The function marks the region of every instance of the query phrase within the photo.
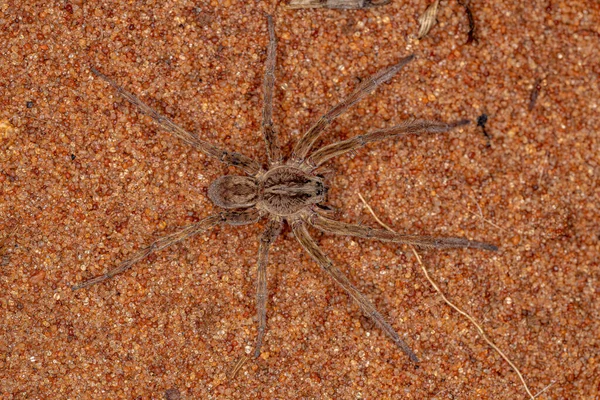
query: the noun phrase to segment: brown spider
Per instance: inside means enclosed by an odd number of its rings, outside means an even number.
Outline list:
[[[296,145],[289,160],[285,161],[277,144],[277,134],[273,127],[272,106],[276,57],[276,41],[272,17],[268,16],[269,42],[264,79],[264,99],[261,128],[267,148],[268,170],[247,156],[220,148],[201,139],[194,133],[188,132],[159,114],[107,76],[92,68],[92,72],[109,83],[125,98],[155,120],[157,124],[205,154],[226,164],[238,167],[245,172],[246,176],[230,175],[222,176],[212,183],[208,190],[208,196],[214,204],[227,210],[207,217],[172,234],[162,237],[132,257],[106,273],[73,286],[74,290],[97,284],[125,271],[154,252],[221,224],[236,226],[254,223],[267,216],[269,221],[261,237],[258,256],[258,271],[257,294],[258,331],[254,355],[259,355],[266,328],[267,280],[266,273],[269,248],[278,236],[285,220],[289,225],[298,241],[323,270],[355,300],[365,314],[369,317],[416,363],[419,359],[375,307],[332,262],[306,230],[308,225],[325,232],[406,244],[427,248],[474,248],[497,251],[495,246],[462,238],[442,238],[397,234],[384,230],[340,222],[326,217],[322,211],[328,208],[323,205],[328,189],[323,178],[314,172],[329,159],[362,147],[368,143],[409,134],[448,132],[452,128],[469,123],[463,120],[453,123],[419,120],[412,120],[393,127],[374,131],[323,147],[311,153],[311,148],[323,130],[335,119],[381,84],[388,81],[405,65],[413,59],[412,55],[402,59],[395,65],[383,70],[361,83],[354,93],[331,109],[308,130]]]

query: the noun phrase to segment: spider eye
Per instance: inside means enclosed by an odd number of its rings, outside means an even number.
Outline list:
[[[322,182],[317,182],[317,188],[316,192],[317,196],[320,196],[326,193],[326,189],[323,184]]]
[[[224,208],[245,208],[250,207],[256,204],[258,196],[258,184],[255,178],[241,176],[227,175],[219,178],[210,185],[208,191],[208,196],[213,203],[218,206]]]

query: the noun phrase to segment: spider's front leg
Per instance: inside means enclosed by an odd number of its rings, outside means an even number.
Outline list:
[[[317,121],[304,135],[296,144],[291,159],[293,163],[300,165],[309,153],[312,147],[322,132],[327,127],[337,118],[375,89],[380,85],[390,80],[404,66],[412,60],[415,56],[411,55],[402,59],[396,64],[379,72],[367,79],[348,97],[332,108]]]
[[[394,138],[411,134],[438,133],[443,133],[448,132],[455,128],[468,124],[470,121],[466,120],[462,120],[452,123],[447,123],[435,121],[421,120],[409,120],[399,125],[370,132],[366,134],[353,137],[349,139],[331,144],[323,147],[317,150],[306,159],[305,163],[311,170],[315,170],[330,159],[351,151],[364,147],[368,143],[375,142],[390,138]]]
[[[371,318],[394,342],[400,348],[406,353],[413,362],[418,363],[419,359],[406,343],[402,340],[394,329],[377,310],[373,304],[366,298],[332,262],[322,250],[310,235],[303,220],[299,219],[291,223],[293,232],[300,244],[326,273],[330,275],[358,304],[367,317]]]
[[[94,68],[90,68],[91,72],[105,81],[109,84],[123,97],[138,108],[144,114],[149,116],[162,128],[197,149],[201,152],[210,157],[216,158],[220,162],[240,168],[248,174],[253,176],[259,173],[262,169],[258,163],[249,157],[242,154],[224,149],[203,140],[195,133],[187,131],[176,124],[168,118],[160,114],[155,110],[143,102],[136,96],[126,90],[112,79]]]

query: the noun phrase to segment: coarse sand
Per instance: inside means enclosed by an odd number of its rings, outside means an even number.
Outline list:
[[[419,42],[418,21],[429,2],[394,0],[389,5],[367,10],[287,10],[284,2],[246,1],[5,1],[0,4],[0,399],[528,399],[515,372],[482,340],[469,322],[445,305],[424,277],[409,247],[312,232],[321,246],[375,304],[421,359],[418,369],[304,253],[287,227],[272,248],[268,274],[268,327],[262,355],[243,364],[233,380],[230,374],[237,361],[251,350],[256,336],[255,291],[258,238],[265,222],[243,227],[221,227],[155,254],[110,281],[74,292],[70,286],[110,269],[153,240],[216,211],[205,195],[211,180],[238,171],[212,160],[161,130],[89,71],[95,66],[180,125],[204,139],[265,162],[266,154],[260,131],[263,74],[268,39],[265,13],[273,14],[278,42],[274,118],[285,154],[318,117],[347,95],[365,78],[411,53],[417,56],[398,75],[337,120],[322,137],[325,144],[396,124],[413,117],[450,121],[467,118],[474,122],[450,133],[385,141],[330,161],[323,170],[331,186],[329,203],[340,220],[377,226],[357,195],[361,193],[383,221],[399,232],[466,237],[499,245],[500,252],[420,250],[424,265],[446,295],[477,319],[489,336],[519,368],[534,394],[548,388],[538,399],[599,399],[600,275],[600,112],[600,4],[595,1],[471,1],[477,41],[466,45],[469,22],[464,8],[457,0],[441,1],[437,25]],[[484,113],[488,119],[482,128],[475,123]]]

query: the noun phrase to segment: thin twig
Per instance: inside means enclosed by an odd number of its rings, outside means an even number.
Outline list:
[[[473,215],[478,217],[482,219],[485,223],[486,222],[492,226],[505,232],[508,232],[508,230],[502,227],[487,219],[482,217],[482,216],[475,212],[467,208],[465,208],[465,210]]]
[[[238,360],[231,373],[230,374],[230,378],[228,379],[232,380],[235,379],[236,376],[239,371],[242,367],[249,359],[250,358],[246,355],[244,355]]]
[[[505,232],[508,232],[508,230],[502,227],[487,219],[483,216],[482,208],[481,207],[477,201],[473,196],[467,195],[476,205],[479,211],[479,214],[478,214],[471,210],[467,208],[465,208],[465,210],[474,215],[478,217],[483,221],[486,222],[492,226]]]
[[[483,329],[469,314],[463,311],[457,306],[448,300],[447,298],[430,276],[422,262],[421,259],[414,246],[410,245],[411,249],[416,257],[417,261],[421,268],[425,276],[434,289],[435,289],[446,303],[457,312],[465,317],[476,327],[480,334],[480,335],[487,343],[491,347],[504,359],[517,374],[530,398],[535,400],[535,398],[528,387],[520,371],[508,357],[488,338]],[[380,225],[392,232],[396,232],[386,225],[379,219],[370,206],[359,193],[359,197],[371,214]]]
[[[394,232],[392,228],[391,228],[380,220],[371,207],[365,200],[361,194],[359,192],[358,195],[359,197],[363,203],[367,208],[371,214],[379,224],[388,230],[392,232]]]
[[[534,395],[534,398],[536,398],[542,394],[546,391],[556,383],[557,382],[553,381],[552,382],[540,391]]]
[[[491,347],[508,363],[518,376],[529,396],[533,399],[536,399],[529,389],[520,371],[508,357],[488,338],[483,329],[469,314],[463,311],[447,299],[447,298],[430,276],[422,262],[420,257],[415,248],[411,245],[411,249],[416,257],[419,264],[426,278],[447,304],[456,311],[468,319],[478,330],[481,336],[488,344]]]
[[[469,195],[468,195],[475,203],[478,209],[480,217],[482,221],[482,226],[484,226],[484,217],[483,212],[481,207],[475,198]]]

